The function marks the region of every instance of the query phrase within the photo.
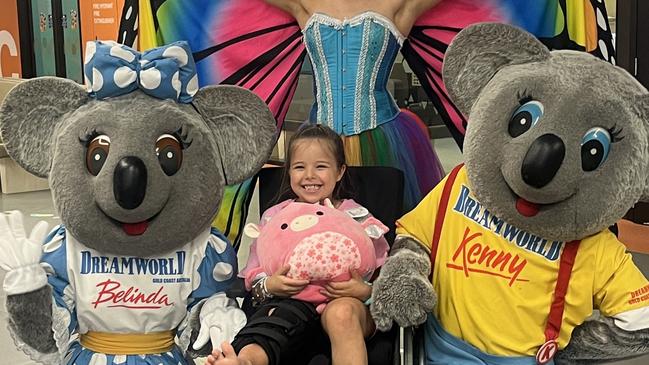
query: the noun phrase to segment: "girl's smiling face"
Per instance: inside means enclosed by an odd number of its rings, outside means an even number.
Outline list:
[[[307,138],[296,141],[293,147],[291,159],[291,163],[289,167],[290,187],[297,197],[297,201],[303,202],[314,203],[320,202],[327,198],[331,199],[337,182],[341,180],[345,170],[345,166],[338,167],[334,154],[327,142],[316,138]]]

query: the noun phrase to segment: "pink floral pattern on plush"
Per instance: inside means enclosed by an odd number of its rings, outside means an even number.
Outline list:
[[[293,298],[314,303],[321,312],[328,298],[321,293],[324,284],[330,281],[345,281],[351,278],[350,270],[356,270],[364,277],[369,279],[377,266],[377,255],[372,238],[379,239],[388,229],[380,221],[368,214],[359,223],[347,213],[326,205],[291,202],[260,226],[248,225],[245,230],[247,234],[256,237],[255,247],[259,265],[256,271],[272,274],[286,264],[292,266],[287,275],[293,278],[307,279],[311,281],[307,287]]]
[[[287,276],[300,279],[319,280],[327,280],[345,273],[349,271],[349,268],[361,268],[361,254],[359,249],[352,239],[342,234],[335,232],[327,232],[325,233],[318,233],[303,239],[294,249],[292,254],[288,260],[288,264],[292,267]]]

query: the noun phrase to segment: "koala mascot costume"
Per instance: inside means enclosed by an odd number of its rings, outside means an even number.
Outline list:
[[[0,261],[7,272],[5,283],[10,330],[17,346],[36,361],[51,364],[187,364],[186,358],[209,353],[214,345],[231,339],[245,323],[245,316],[224,293],[237,275],[236,254],[224,236],[209,226],[220,205],[224,185],[237,183],[254,174],[265,162],[274,143],[275,121],[267,106],[251,92],[234,86],[211,86],[198,89],[194,61],[186,43],[181,42],[141,53],[114,43],[95,42],[87,46],[85,71],[90,90],[69,80],[51,77],[36,78],[17,85],[8,95],[0,111],[0,128],[7,151],[18,164],[37,176],[49,177],[53,200],[63,223],[42,240],[46,229],[39,223],[28,237],[24,233],[21,213],[15,212],[0,216]]]
[[[590,364],[649,353],[649,284],[622,245],[608,229],[648,192],[649,166],[649,93],[627,72],[585,53],[570,51],[550,51],[531,35],[510,25],[484,23],[467,28],[454,39],[446,55],[443,76],[455,104],[470,118],[464,145],[465,165],[457,167],[413,210],[398,221],[397,236],[391,254],[374,284],[372,313],[380,330],[391,327],[393,319],[401,326],[424,325],[427,364]],[[601,315],[590,318],[596,308]]]

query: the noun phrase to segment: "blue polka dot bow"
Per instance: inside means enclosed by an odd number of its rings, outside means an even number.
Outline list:
[[[122,95],[140,89],[147,94],[162,99],[170,99],[182,103],[190,103],[193,97],[198,90],[198,81],[195,64],[187,42],[181,41],[146,51],[141,53],[127,46],[110,41],[93,41],[87,43],[86,48],[84,70],[86,82],[90,96],[100,99]]]

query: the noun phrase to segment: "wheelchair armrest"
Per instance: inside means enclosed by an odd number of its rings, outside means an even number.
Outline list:
[[[237,277],[231,286],[226,292],[227,297],[235,299],[238,298],[245,298],[248,293],[245,286],[245,282],[243,278],[241,278]]]
[[[416,327],[409,327],[403,328],[403,350],[404,364],[413,365],[422,365],[426,363],[424,333],[424,324]]]

